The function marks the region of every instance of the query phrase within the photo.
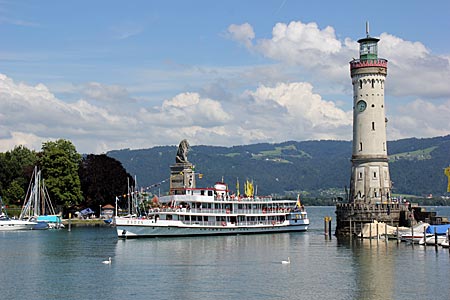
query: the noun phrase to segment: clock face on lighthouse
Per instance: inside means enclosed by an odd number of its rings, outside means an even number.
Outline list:
[[[356,107],[359,112],[363,112],[366,108],[367,107],[367,103],[363,100],[361,100],[357,102]]]

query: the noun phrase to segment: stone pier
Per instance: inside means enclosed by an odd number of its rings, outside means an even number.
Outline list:
[[[392,226],[407,226],[409,213],[407,205],[395,203],[387,204],[371,204],[349,203],[340,203],[336,205],[336,218],[337,222],[335,235],[340,236],[358,235],[361,231],[362,228],[365,223],[370,223],[374,221],[383,222]]]

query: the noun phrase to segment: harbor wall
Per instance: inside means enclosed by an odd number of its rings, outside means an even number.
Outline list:
[[[371,223],[374,221],[383,222],[392,226],[408,226],[409,214],[408,206],[404,204],[394,203],[372,204],[350,203],[340,203],[336,205],[336,217],[337,223],[335,232],[336,236],[343,236],[358,235],[361,231],[365,223]]]

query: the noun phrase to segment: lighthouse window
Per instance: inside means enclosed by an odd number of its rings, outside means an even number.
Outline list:
[[[359,88],[362,89],[362,88],[363,83],[361,79],[359,82]]]
[[[359,151],[362,151],[362,142],[360,142],[359,147]]]
[[[373,178],[376,179],[377,177],[377,173],[375,171],[373,174]]]
[[[373,78],[371,82],[372,88],[374,88],[374,86],[375,80]]]
[[[362,172],[359,172],[358,177],[358,179],[362,179]]]
[[[372,130],[375,130],[375,122],[372,122]]]

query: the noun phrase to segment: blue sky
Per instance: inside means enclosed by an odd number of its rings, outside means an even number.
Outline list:
[[[450,1],[380,1],[365,3],[358,1],[33,1],[0,1],[0,151],[7,151],[20,144],[38,150],[43,142],[60,138],[70,139],[81,153],[99,153],[122,148],[140,149],[160,145],[176,145],[184,137],[193,145],[203,144],[228,146],[262,142],[326,139],[352,140],[352,93],[348,62],[358,55],[357,40],[365,35],[365,22],[370,21],[370,35],[381,38],[378,55],[389,60],[385,99],[389,121],[387,130],[388,140],[410,137],[428,137],[450,134],[450,41],[448,37]]]

